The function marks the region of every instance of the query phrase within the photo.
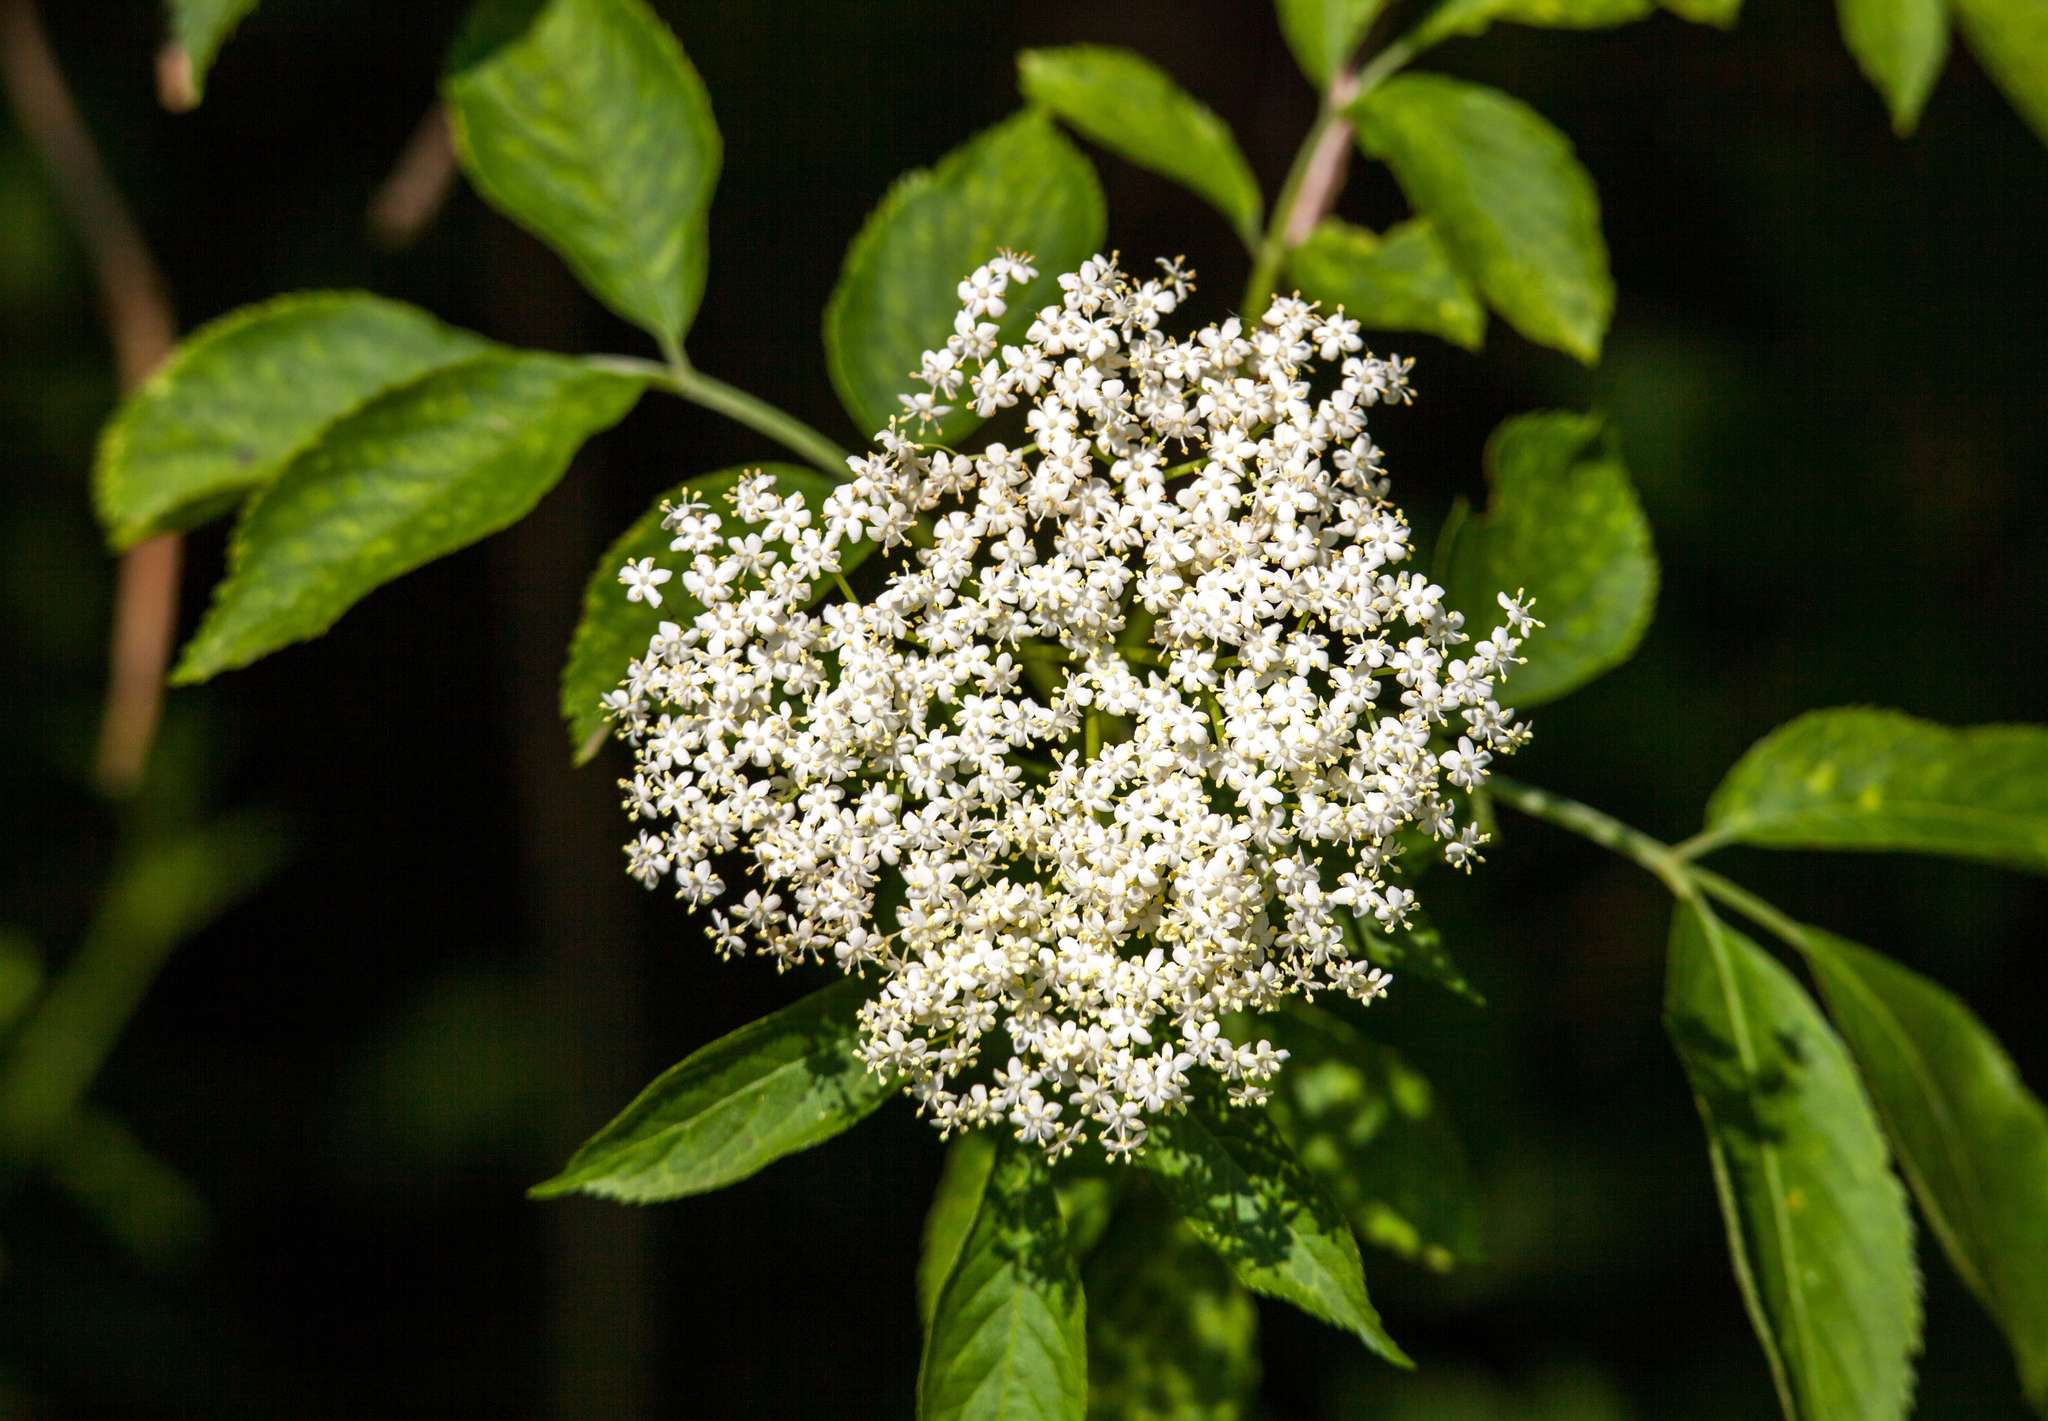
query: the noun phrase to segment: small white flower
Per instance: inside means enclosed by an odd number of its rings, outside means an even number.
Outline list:
[[[651,607],[660,607],[664,597],[658,589],[672,579],[673,573],[668,569],[656,567],[654,559],[650,557],[626,563],[619,571],[617,580],[627,587],[627,601],[643,601]]]

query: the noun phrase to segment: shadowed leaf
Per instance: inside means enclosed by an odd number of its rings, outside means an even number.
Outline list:
[[[1355,1334],[1380,1357],[1405,1368],[1413,1365],[1387,1332],[1368,1296],[1357,1244],[1344,1217],[1285,1144],[1274,1121],[1258,1107],[1229,1107],[1214,1093],[1204,1092],[1186,1113],[1156,1122],[1137,1160],[1201,1240],[1222,1257],[1240,1282],[1256,1292],[1288,1302],[1322,1321]]]
[[[1279,1075],[1271,1105],[1284,1137],[1367,1242],[1438,1271],[1480,1257],[1479,1193],[1461,1144],[1428,1081],[1397,1052],[1368,1039],[1342,1018],[1295,1001],[1286,1010],[1258,1020],[1254,1029],[1290,1053]]]
[[[1127,1208],[1084,1271],[1088,1301],[1089,1421],[1240,1421],[1253,1414],[1259,1374],[1256,1305],[1221,1260],[1154,1199]]]
[[[1809,927],[1800,943],[1866,1083],[1933,1232],[1965,1281],[2004,1330],[2016,1356],[2023,1388],[2037,1410],[2048,1411],[2048,1109],[2026,1087],[2000,1044],[1964,1004],[1940,986],[1868,949]]]
[[[992,1160],[931,1313],[918,1385],[918,1421],[1081,1421],[1086,1412],[1087,1359],[1082,1285],[1066,1242],[1050,1171],[1039,1148],[1004,1138],[995,1142]],[[949,1232],[967,1211],[949,1204]]]
[[[1703,1119],[1736,1274],[1788,1421],[1899,1421],[1908,1410],[1921,1321],[1910,1218],[1877,1121],[1846,1051],[1792,975],[1753,942],[1720,922],[1701,904],[1680,904],[1671,936],[1665,1018]]]

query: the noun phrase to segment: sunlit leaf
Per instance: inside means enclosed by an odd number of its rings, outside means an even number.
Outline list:
[[[1594,185],[1564,136],[1528,106],[1494,89],[1436,75],[1403,74],[1366,93],[1350,110],[1365,152],[1388,163],[1416,210],[1430,218],[1458,267],[1506,320],[1528,339],[1565,351],[1588,364],[1597,360],[1615,299]]]
[[[1809,928],[1801,941],[1831,1013],[1850,1048],[1924,1213],[1957,1270],[2003,1329],[2015,1353],[2024,1390],[2037,1409],[2048,1410],[2048,1110],[2026,1087],[2002,1046],[1961,1001],[1936,984],[1868,949]]]
[[[1201,1240],[1216,1252],[1247,1288],[1292,1304],[1324,1322],[1353,1333],[1380,1357],[1404,1367],[1413,1365],[1387,1332],[1368,1296],[1358,1246],[1345,1217],[1287,1146],[1272,1118],[1256,1107],[1229,1107],[1206,1091],[1186,1113],[1154,1122],[1138,1161]]]
[[[1258,183],[1227,124],[1159,67],[1133,51],[1104,46],[1078,45],[1060,48],[1027,50],[1018,55],[1020,87],[1026,98],[1047,108],[1088,138],[1132,162],[1183,185],[1223,214],[1248,245],[1257,244],[1263,205]]]
[[[1700,850],[1735,841],[1765,847],[1917,852],[1973,859],[2038,873],[2048,871],[2048,726],[2000,725],[1954,729],[1887,710],[1849,708],[1812,712],[1788,723],[1758,742],[1730,771],[1708,804]]]
[[[1902,135],[1912,132],[1947,56],[1949,19],[1947,0],[1835,0],[1843,39],[1861,69],[1885,99],[1895,130]]]
[[[1089,1421],[1239,1421],[1253,1414],[1259,1373],[1256,1306],[1225,1265],[1188,1227],[1154,1201],[1128,1209],[1084,1270],[1088,1303]]]
[[[1672,930],[1665,1020],[1701,1112],[1736,1273],[1788,1421],[1898,1421],[1908,1410],[1921,1321],[1910,1218],[1874,1114],[1847,1052],[1793,976],[1759,947],[1696,904],[1681,904]]]
[[[1289,276],[1304,296],[1330,307],[1341,305],[1347,315],[1370,330],[1427,332],[1470,350],[1480,347],[1487,317],[1475,292],[1458,273],[1429,222],[1423,218],[1401,223],[1380,236],[1335,218],[1323,220],[1288,257]]]
[[[998,1142],[970,1223],[961,1236],[956,1257],[937,1296],[925,1344],[918,1388],[918,1421],[1081,1421],[1086,1414],[1087,1362],[1082,1284],[1066,1242],[1048,1165],[1038,1147],[1003,1138]]]
[[[1385,7],[1386,0],[1276,0],[1277,15],[1286,42],[1306,76],[1320,89],[1326,88],[1337,71],[1358,49],[1372,23]]]
[[[704,86],[673,34],[642,0],[484,0],[458,45],[443,87],[458,152],[470,180],[494,206],[549,244],[604,303],[672,348],[686,335],[702,295],[707,263],[706,217],[721,164],[721,142]]]
[[[414,307],[361,293],[318,292],[288,295],[234,312],[197,331],[126,401],[102,433],[95,466],[95,496],[102,522],[117,550],[160,532],[193,526],[227,511],[246,494],[267,485],[326,425],[386,389],[492,348],[479,337],[443,325]]]
[[[622,1113],[578,1150],[560,1174],[531,1191],[541,1199],[579,1193],[628,1202],[656,1202],[712,1191],[743,1180],[785,1156],[813,1146],[858,1123],[895,1093],[896,1085],[867,1071],[856,1055],[858,1012],[867,984],[847,978],[706,1045],[655,1079]]]
[[[1416,27],[1410,38],[1417,48],[1425,48],[1452,37],[1478,35],[1495,23],[1504,22],[1547,28],[1588,29],[1612,27],[1640,20],[1655,12],[1652,0],[1441,0]]]
[[[1093,167],[1043,112],[1029,109],[985,131],[944,156],[933,169],[908,172],[890,189],[850,246],[824,318],[824,336],[831,376],[842,401],[863,433],[876,431],[905,410],[897,396],[926,388],[909,379],[925,349],[944,346],[959,308],[958,283],[1003,248],[1032,253],[1042,276],[1027,288],[1012,285],[999,327],[1003,341],[1018,341],[1040,306],[1058,301],[1052,275],[1074,269],[1101,246],[1106,217]],[[979,424],[963,391],[952,414],[940,422],[936,438],[950,442]]]
[[[230,544],[228,577],[216,588],[212,607],[183,654],[173,680],[195,683],[327,630],[349,607],[374,588],[515,522],[555,485],[583,440],[620,419],[641,393],[641,381],[559,357],[505,352],[463,360],[388,391],[331,425],[247,505]]]
[[[1660,575],[1648,524],[1610,433],[1600,417],[1548,410],[1504,421],[1487,443],[1486,466],[1491,491],[1485,513],[1458,523],[1440,574],[1449,604],[1465,614],[1469,633],[1482,639],[1504,620],[1496,594],[1527,591],[1544,626],[1527,637],[1521,650],[1527,664],[1513,668],[1502,683],[1502,703],[1526,708],[1562,697],[1629,658],[1651,622]]]
[[[2048,143],[2048,7],[2035,0],[1952,0],[1958,23],[1968,47],[2020,115],[2043,141]]]

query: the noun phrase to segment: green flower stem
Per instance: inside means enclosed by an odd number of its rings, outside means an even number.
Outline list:
[[[650,384],[721,414],[781,444],[835,479],[846,478],[848,453],[818,431],[770,403],[694,368],[678,351],[669,365],[627,357],[594,357],[588,362],[601,368],[646,379]]]
[[[1717,831],[1704,831],[1674,845],[1672,849],[1673,855],[1682,862],[1688,862],[1716,849],[1728,841],[1726,837]]]
[[[1695,899],[1699,890],[1690,874],[1667,845],[1588,805],[1494,774],[1486,783],[1493,797],[1523,813],[1563,827],[1631,860],[1661,880],[1677,897]]]
[[[1356,90],[1350,95],[1349,102],[1354,102],[1405,66],[1420,51],[1412,36],[1405,36],[1388,45],[1359,71]]]

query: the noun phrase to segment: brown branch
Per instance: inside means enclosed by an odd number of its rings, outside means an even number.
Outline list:
[[[0,0],[0,77],[21,128],[38,155],[91,260],[123,393],[132,391],[168,354],[176,342],[176,325],[166,285],[140,229],[108,173],[67,86],[33,0]],[[176,623],[180,551],[174,533],[142,543],[123,558],[117,580],[109,680],[96,768],[102,788],[116,794],[131,791],[139,781],[160,718],[164,676]]]
[[[190,55],[181,42],[173,38],[165,41],[158,52],[156,63],[156,78],[160,104],[171,113],[185,113],[197,108],[200,99]]]
[[[388,250],[409,246],[435,219],[450,194],[457,170],[456,155],[445,109],[438,101],[429,107],[403,148],[390,174],[374,195],[368,210],[368,225],[373,238]]]
[[[1352,148],[1353,128],[1348,119],[1337,116],[1324,127],[1295,195],[1284,233],[1285,245],[1290,249],[1300,244],[1334,205],[1345,178]],[[1327,97],[1327,107],[1333,115],[1340,115],[1358,91],[1356,73],[1348,67],[1333,77]]]

